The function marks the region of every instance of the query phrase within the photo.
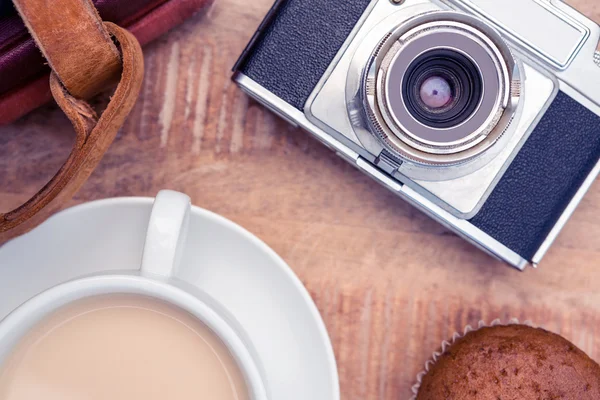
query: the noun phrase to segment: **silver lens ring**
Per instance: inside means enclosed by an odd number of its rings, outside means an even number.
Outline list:
[[[514,83],[516,65],[508,48],[498,34],[475,18],[463,14],[451,12],[439,12],[418,16],[389,34],[380,44],[373,54],[363,87],[366,111],[374,131],[388,148],[402,157],[428,165],[451,165],[470,160],[490,148],[501,136],[512,120],[505,115],[514,98],[520,93],[511,93]],[[441,111],[424,108],[420,100],[414,98],[420,92],[413,86],[436,74],[445,74],[452,86],[451,105],[442,107]]]

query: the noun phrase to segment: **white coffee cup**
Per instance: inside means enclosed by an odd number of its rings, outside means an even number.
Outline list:
[[[47,290],[29,300],[15,310],[0,322],[0,367],[24,335],[47,316],[69,303],[92,296],[112,294],[133,294],[147,296],[169,303],[186,311],[197,318],[212,330],[227,347],[237,363],[245,379],[251,400],[269,400],[268,390],[257,355],[239,323],[218,303],[206,293],[197,288],[177,279],[177,271],[188,230],[190,207],[190,198],[182,193],[165,190],[157,195],[151,214],[139,273],[135,274],[130,272],[94,275],[64,283]]]

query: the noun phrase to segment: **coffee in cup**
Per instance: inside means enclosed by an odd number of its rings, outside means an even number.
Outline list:
[[[0,400],[30,400],[34,399],[55,400],[154,400],[175,399],[248,400],[248,393],[243,376],[235,360],[223,342],[201,321],[183,309],[151,297],[126,294],[113,294],[82,299],[66,305],[48,316],[26,334],[0,369]]]
[[[206,292],[177,278],[189,222],[190,198],[180,193],[162,190],[158,195],[151,211],[141,263],[130,270],[87,276],[48,289],[24,303],[0,322],[0,400],[189,400],[269,400],[268,387],[263,377],[260,361],[243,328],[231,314]]]

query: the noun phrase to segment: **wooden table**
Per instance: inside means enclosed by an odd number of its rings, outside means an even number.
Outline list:
[[[600,356],[600,272],[600,185],[594,185],[539,269],[520,273],[486,256],[365,177],[301,131],[292,128],[243,94],[230,80],[230,69],[273,0],[218,0],[207,15],[199,15],[145,49],[147,72],[141,98],[108,155],[70,205],[113,196],[152,196],[163,187],[187,192],[196,204],[226,216],[255,233],[283,257],[306,284],[325,319],[338,360],[343,400],[408,399],[414,378],[434,349],[455,331],[481,320],[521,318],[563,334],[597,360]],[[32,113],[11,126],[0,128],[0,209],[5,210],[25,200],[45,183],[69,154],[72,137],[68,121],[53,105]],[[600,22],[600,4],[595,0],[571,0],[583,11]]]

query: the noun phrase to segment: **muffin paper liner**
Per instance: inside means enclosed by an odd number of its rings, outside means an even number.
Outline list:
[[[408,400],[416,400],[423,378],[437,361],[447,350],[451,346],[458,340],[460,339],[470,332],[487,327],[514,325],[526,325],[531,327],[535,327],[531,321],[526,321],[521,324],[517,318],[513,318],[504,324],[500,319],[497,319],[488,324],[483,321],[479,321],[477,328],[473,328],[471,325],[467,325],[464,329],[463,333],[455,332],[449,340],[444,340],[441,345],[441,349],[433,353],[432,358],[425,363],[424,370],[418,373],[415,385],[412,386],[412,397]]]

